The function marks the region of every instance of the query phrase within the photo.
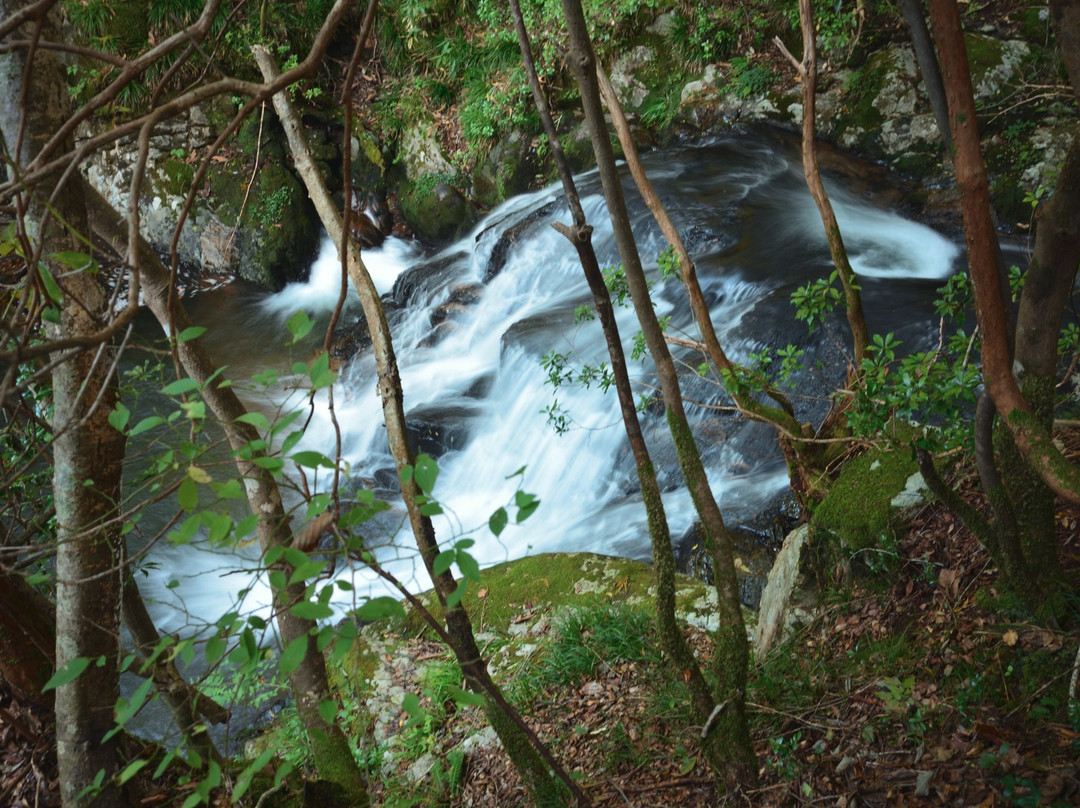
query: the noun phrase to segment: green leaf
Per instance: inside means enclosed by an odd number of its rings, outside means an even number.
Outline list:
[[[284,467],[284,460],[279,457],[257,456],[250,459],[253,464],[272,473],[280,472]]]
[[[198,389],[199,385],[196,380],[189,377],[185,377],[174,381],[161,390],[165,395],[174,396],[194,391]]]
[[[214,635],[207,640],[205,648],[205,654],[208,665],[212,667],[223,657],[227,647],[226,641],[220,635]]]
[[[301,451],[293,454],[290,457],[298,466],[310,468],[334,468],[334,463],[325,455],[320,452],[314,451]]]
[[[96,261],[90,256],[84,253],[73,251],[63,251],[52,254],[50,257],[67,268],[80,271],[90,269],[96,266]]]
[[[480,582],[480,572],[479,565],[475,558],[466,552],[458,552],[457,557],[457,562],[463,576],[467,579],[476,582]]]
[[[295,604],[289,608],[289,612],[302,619],[313,620],[327,619],[333,616],[333,611],[328,605],[306,601],[302,601]]]
[[[153,680],[148,678],[142,682],[133,694],[130,700],[126,700],[122,698],[118,700],[115,712],[115,720],[117,725],[121,727],[142,708],[153,686]]]
[[[265,415],[259,412],[248,412],[236,418],[237,422],[251,425],[262,431],[269,430],[269,422]]]
[[[326,568],[326,561],[309,561],[296,567],[289,579],[290,584],[304,581],[316,577]]]
[[[309,556],[303,550],[289,546],[284,548],[283,553],[284,560],[290,565],[294,567],[298,567],[306,564],[309,560]]]
[[[492,533],[497,537],[501,535],[508,523],[508,515],[505,508],[499,507],[491,516],[489,520],[489,527]]]
[[[523,522],[531,516],[540,504],[540,500],[534,495],[518,490],[515,495],[515,502],[518,508],[518,511],[516,519],[517,523]]]
[[[416,458],[414,468],[414,478],[417,485],[425,494],[431,495],[433,491],[439,471],[436,461],[428,455],[421,453]]]
[[[338,712],[338,706],[336,702],[330,699],[325,699],[319,702],[318,709],[319,715],[326,724],[333,724],[336,719]]]
[[[436,575],[441,575],[450,569],[455,560],[457,554],[456,550],[446,550],[439,553],[436,557],[433,563],[433,573]]]
[[[178,334],[176,338],[178,343],[183,343],[198,338],[208,330],[204,327],[200,326],[192,326],[185,329]]]
[[[404,619],[406,615],[405,609],[399,601],[389,596],[380,596],[369,600],[354,611],[355,617],[362,621],[373,621],[388,617],[394,617]]]
[[[280,656],[278,667],[281,675],[287,677],[291,675],[299,666],[306,654],[308,637],[305,635],[294,638],[285,649]]]
[[[447,599],[447,606],[452,609],[457,607],[460,603],[466,591],[467,585],[467,578],[462,578],[457,588]]]
[[[241,539],[255,531],[258,523],[258,514],[249,514],[236,525],[234,533],[237,539]]]
[[[119,432],[123,432],[130,418],[131,412],[122,402],[117,402],[116,408],[109,413],[108,420],[111,426]]]
[[[301,411],[293,411],[285,415],[274,423],[270,430],[271,436],[275,436],[296,421],[301,415]],[[302,430],[298,434],[302,435]]]
[[[262,770],[273,758],[278,750],[273,746],[265,750],[243,770],[237,778],[235,787],[232,794],[232,803],[237,803],[247,791],[251,784],[252,780],[256,773]]]
[[[422,718],[425,714],[424,710],[421,708],[420,701],[417,695],[413,693],[406,693],[403,698],[402,703],[402,710],[414,718]]]
[[[311,380],[313,389],[318,390],[331,386],[337,378],[337,373],[329,369],[329,352],[323,352],[312,362],[309,372],[309,376]]]
[[[178,488],[177,495],[180,506],[184,511],[191,513],[198,507],[198,493],[197,484],[190,476],[186,476]]]
[[[133,437],[165,423],[165,419],[160,416],[150,416],[140,420],[128,433],[129,437]]]
[[[91,660],[85,657],[79,657],[72,660],[60,670],[56,671],[52,677],[46,682],[42,689],[43,693],[70,683],[89,667]]]
[[[180,528],[167,534],[167,539],[174,544],[185,544],[189,543],[196,533],[201,524],[201,520],[198,516],[194,515],[185,519]]]
[[[60,304],[62,300],[62,294],[60,289],[47,267],[43,264],[38,264],[39,275],[48,296],[55,304]]]
[[[459,704],[473,706],[482,706],[487,702],[482,695],[456,687],[451,687],[450,692],[454,700]]]
[[[302,310],[297,310],[287,321],[286,325],[293,337],[292,343],[297,343],[310,333],[314,326],[314,322],[309,317],[306,312]]]
[[[122,785],[131,779],[143,768],[150,762],[146,760],[134,760],[118,775],[118,784]]]
[[[235,479],[231,479],[221,483],[212,483],[211,488],[220,499],[235,499],[244,498],[245,494],[239,481]]]
[[[286,455],[292,450],[303,436],[303,430],[296,430],[288,435],[282,443],[281,452]],[[274,435],[274,430],[271,430],[271,435]]]

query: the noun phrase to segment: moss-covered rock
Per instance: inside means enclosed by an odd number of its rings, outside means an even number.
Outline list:
[[[893,543],[915,507],[922,503],[925,485],[908,450],[885,447],[877,447],[846,463],[824,499],[814,510],[811,521],[815,541],[825,542],[830,555],[846,555],[858,557],[863,551],[873,553],[881,548],[882,543]]]
[[[225,168],[214,175],[211,185],[212,193],[210,204],[219,219],[227,224],[238,223],[230,245],[231,268],[238,276],[269,289],[278,289],[288,282],[302,277],[317,249],[318,230],[316,213],[300,181],[286,163],[283,134],[275,127],[259,127],[258,119],[250,119],[241,128],[236,139],[244,153],[226,163]],[[253,173],[249,161],[254,159],[257,152],[261,161]],[[257,147],[260,133],[263,139],[261,147]]]
[[[490,208],[515,195],[528,191],[534,184],[539,169],[530,139],[521,132],[515,132],[494,146],[473,173],[473,196],[481,206]]]
[[[423,175],[416,181],[407,178],[399,185],[397,200],[401,216],[421,239],[436,244],[446,243],[461,238],[478,219],[477,208],[452,184],[450,176],[438,174]]]

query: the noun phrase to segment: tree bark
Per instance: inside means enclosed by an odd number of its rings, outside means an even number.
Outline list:
[[[822,181],[816,151],[816,101],[817,67],[816,44],[811,0],[798,0],[803,43],[803,57],[800,62],[792,56],[778,37],[773,40],[796,69],[802,84],[803,118],[802,125],[802,163],[807,184],[822,219],[833,263],[844,290],[846,315],[852,333],[854,362],[852,377],[859,375],[869,341],[869,334],[857,279],[849,261],[834,211]]]
[[[198,719],[199,712],[211,723],[226,723],[230,713],[208,697],[203,695],[182,677],[171,659],[151,658],[161,639],[160,635],[150,616],[132,571],[128,568],[124,574],[122,601],[122,618],[129,631],[137,653],[151,667],[145,673],[153,679],[155,688],[167,705],[190,750],[196,752],[204,762],[212,759],[222,763],[221,756]]]
[[[359,806],[367,803],[366,783],[352,756],[347,740],[338,724],[324,722],[317,709],[320,703],[334,698],[328,682],[325,659],[315,646],[316,623],[293,615],[287,608],[305,597],[305,587],[301,581],[274,592],[275,616],[284,646],[299,638],[307,637],[307,653],[289,680],[301,719],[309,736],[320,776],[346,789]],[[200,340],[194,339],[177,344],[177,353],[186,373],[200,384],[203,397],[222,427],[235,454],[238,472],[244,483],[250,509],[259,515],[257,535],[264,554],[274,547],[291,545],[293,538],[277,482],[269,472],[251,461],[261,456],[261,452],[251,452],[251,459],[245,459],[237,452],[261,438],[254,426],[237,420],[248,413],[231,386],[220,383],[207,384],[217,371],[215,364]],[[165,329],[174,328],[177,334],[193,324],[179,300],[170,300],[170,272],[140,235],[133,249],[138,256],[145,302]],[[96,232],[122,254],[126,252],[128,233],[126,221],[95,191],[86,185]]]
[[[350,279],[358,294],[372,340],[388,443],[400,476],[405,467],[414,465],[415,459],[408,441],[400,376],[387,320],[378,293],[353,240],[345,237],[342,218],[315,164],[299,121],[286,94],[282,91],[273,97],[274,107],[285,131],[296,166],[329,236],[338,247]],[[421,513],[420,492],[414,478],[402,479],[402,496],[422,560],[434,586],[462,673],[473,691],[485,695],[499,689],[491,679],[475,638],[467,612],[454,598],[459,585],[451,570],[435,573],[434,564],[440,550],[430,518]],[[487,716],[536,803],[543,805],[556,805],[566,801],[556,777],[569,789],[580,806],[589,804],[588,799],[545,748],[540,748],[521,730],[520,719],[486,701]],[[257,44],[251,48],[265,80],[270,83],[278,74],[278,68],[267,48]]]
[[[704,726],[717,705],[675,613],[676,565],[659,483],[640,425],[624,352],[609,292],[591,242],[591,227],[587,224],[575,184],[560,143],[534,64],[528,37],[518,0],[510,0],[521,51],[536,106],[545,130],[572,215],[574,224],[570,229],[560,224],[554,225],[575,247],[594,301],[594,306],[605,337],[624,427],[633,455],[647,518],[656,582],[655,606],[662,645],[677,670],[682,671],[686,679],[696,720]],[[717,742],[718,736],[709,736],[703,744],[704,755],[718,776],[725,768],[725,751]]]
[[[920,70],[929,101],[943,142],[948,152],[951,147],[951,137],[948,110],[941,73],[924,14],[922,0],[898,0],[898,4],[908,28],[913,48]]]
[[[746,724],[745,689],[749,655],[738,590],[731,539],[713,495],[686,418],[676,369],[653,309],[648,286],[633,237],[601,105],[596,69],[596,62],[580,0],[563,0],[562,5],[568,29],[570,46],[567,60],[581,91],[585,115],[617,244],[640,327],[657,370],[669,425],[690,495],[701,521],[707,547],[714,560],[719,616],[713,671],[716,681],[716,699],[720,704],[704,727],[702,739],[722,745],[726,753],[722,777],[733,790],[756,784],[757,766]]]
[[[1041,424],[1022,394],[1013,373],[1008,316],[1003,301],[1004,292],[998,271],[997,242],[990,208],[987,177],[981,154],[970,74],[959,15],[955,0],[930,0],[931,21],[943,74],[953,136],[957,185],[962,197],[962,210],[975,302],[975,309],[981,335],[984,380],[996,407],[1026,460],[1055,492],[1073,501],[1080,501],[1080,473],[1053,444],[1049,430]]]
[[[81,660],[93,660],[80,675],[56,689],[57,745],[61,797],[66,807],[97,802],[108,805],[126,803],[124,791],[111,780],[120,763],[118,737],[102,740],[114,726],[113,711],[118,695],[121,578],[119,525],[113,520],[118,511],[125,438],[107,420],[117,398],[113,351],[106,343],[53,353],[53,481],[58,543],[56,557],[56,665],[62,669]],[[30,253],[27,260],[33,274],[39,254],[60,288],[59,321],[50,328],[52,337],[80,337],[97,333],[110,319],[110,304],[97,277],[80,269],[73,270],[53,261],[50,256],[65,250],[83,252],[79,238],[88,232],[85,205],[77,182],[58,188],[59,176],[53,172],[15,201]],[[71,112],[64,67],[55,51],[12,50],[0,56],[0,119],[7,154],[14,163],[8,172],[17,175],[35,160],[42,141],[61,128]],[[22,39],[60,39],[56,12],[42,9]],[[0,18],[6,19],[30,5],[22,2],[0,2]],[[100,788],[93,787],[99,772],[104,774]]]

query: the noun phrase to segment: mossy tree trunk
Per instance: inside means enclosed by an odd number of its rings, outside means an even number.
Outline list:
[[[1001,271],[985,169],[980,149],[976,111],[960,16],[954,0],[931,0],[930,12],[950,113],[957,181],[961,193],[963,219],[982,347],[983,375],[990,398],[980,403],[976,424],[980,476],[997,518],[991,526],[973,512],[967,516],[1000,566],[1007,582],[1034,610],[1042,611],[1044,594],[1052,590],[1061,573],[1054,527],[1054,493],[1080,501],[1080,474],[1051,441],[1058,360],[1057,341],[1063,311],[1072,290],[1080,260],[1080,129],[1073,137],[1055,192],[1038,212],[1035,251],[1026,276],[1018,314],[1013,322]],[[1080,37],[1080,13],[1075,2],[1058,2],[1052,13],[1075,90],[1080,80],[1080,54],[1075,53]],[[989,441],[995,411],[1003,423],[992,446]]]
[[[656,581],[655,607],[662,645],[677,671],[685,677],[690,691],[693,710],[701,726],[705,726],[716,708],[716,702],[675,613],[676,565],[659,483],[640,425],[624,352],[609,292],[591,242],[591,227],[587,224],[574,181],[561,146],[534,64],[528,36],[518,0],[511,0],[511,8],[527,74],[537,110],[546,133],[572,215],[573,226],[554,225],[575,247],[592,295],[597,316],[605,337],[622,419],[634,459],[647,517]],[[719,734],[707,733],[702,744],[704,755],[714,772],[721,777],[725,774],[726,752]]]
[[[729,788],[737,789],[757,783],[757,766],[746,723],[745,692],[749,653],[741,611],[731,537],[726,528],[712,492],[684,411],[676,368],[654,310],[628,216],[604,117],[596,73],[596,61],[580,0],[563,0],[562,5],[569,35],[568,63],[581,92],[585,116],[617,244],[637,318],[649,351],[656,366],[668,422],[690,496],[701,521],[707,549],[713,557],[718,598],[719,627],[716,633],[713,672],[716,682],[715,698],[718,704],[702,729],[703,738],[724,748],[721,777]]]

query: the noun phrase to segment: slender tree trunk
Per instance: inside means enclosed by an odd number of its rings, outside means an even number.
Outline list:
[[[518,0],[511,0],[511,7],[530,87],[555,160],[574,222],[570,229],[560,224],[554,226],[567,237],[578,253],[606,341],[624,426],[634,458],[649,530],[656,581],[656,612],[663,647],[677,670],[682,672],[688,682],[694,714],[703,727],[717,705],[675,614],[676,564],[659,484],[640,425],[626,361],[611,299],[591,242],[591,227],[587,225],[575,184],[563,152],[535,68],[528,37]],[[704,755],[715,772],[721,777],[726,767],[724,750],[717,735],[708,734],[703,742]]]
[[[818,208],[824,226],[832,260],[845,293],[845,310],[853,338],[854,369],[852,374],[858,376],[869,342],[869,332],[864,313],[858,281],[850,264],[835,215],[822,181],[816,151],[816,101],[817,67],[816,44],[811,0],[798,0],[803,43],[803,57],[800,62],[792,56],[778,37],[774,41],[796,69],[802,84],[803,117],[802,130],[802,158],[805,177],[810,191]]]
[[[406,466],[414,466],[415,459],[408,441],[400,377],[387,320],[377,291],[353,241],[345,238],[342,219],[311,156],[301,125],[285,93],[278,93],[273,98],[274,106],[285,131],[296,166],[328,234],[342,252],[349,277],[358,294],[373,342],[380,395],[389,445],[400,475]],[[450,571],[434,572],[435,560],[440,551],[430,519],[422,513],[419,499],[421,492],[413,478],[402,481],[402,495],[416,542],[426,569],[433,582],[463,675],[472,690],[485,695],[499,690],[491,678],[476,642],[468,614],[454,597],[459,585]],[[588,799],[545,748],[537,748],[532,738],[522,731],[519,718],[506,714],[508,705],[504,700],[500,709],[487,700],[486,713],[534,800],[541,805],[559,805],[566,801],[558,780],[562,780],[580,806],[588,805]],[[255,45],[252,49],[266,82],[278,76],[278,69],[268,49]]]
[[[321,777],[346,789],[359,806],[368,801],[366,783],[352,756],[347,740],[338,724],[325,722],[319,713],[319,703],[335,699],[328,682],[324,657],[315,646],[317,624],[289,613],[289,607],[305,597],[304,583],[299,582],[274,592],[275,614],[283,644],[287,647],[294,639],[306,637],[308,645],[304,658],[289,680],[300,715],[314,752],[314,759]],[[200,384],[204,399],[223,428],[236,457],[237,470],[246,483],[245,490],[251,510],[259,515],[257,534],[263,553],[274,547],[291,545],[293,539],[277,483],[269,472],[255,463],[261,453],[253,452],[248,460],[237,452],[262,438],[252,425],[238,420],[248,412],[231,387],[220,383],[208,384],[218,369],[200,340],[192,339],[178,344],[177,352],[185,371]],[[165,329],[174,328],[177,334],[193,324],[179,300],[170,300],[170,273],[147,243],[140,236],[136,245],[145,302]],[[115,247],[126,245],[128,234],[126,223],[95,190],[86,185],[96,232]]]
[[[113,711],[118,695],[121,578],[119,525],[112,521],[118,512],[125,437],[107,422],[117,397],[113,350],[105,344],[53,354],[53,480],[58,542],[56,557],[56,664],[61,669],[84,660],[92,661],[80,675],[56,689],[57,745],[61,796],[65,807],[96,802],[105,805],[123,804],[125,795],[111,780],[120,763],[118,737],[102,740],[114,725]],[[39,254],[60,287],[59,322],[51,327],[52,337],[78,337],[97,333],[110,319],[110,304],[96,275],[56,263],[49,256],[62,251],[84,251],[77,237],[87,234],[85,205],[77,183],[58,190],[58,176],[50,175],[16,203],[29,247],[37,252],[27,260],[33,278]],[[0,57],[0,96],[4,97],[0,125],[13,172],[19,172],[32,161],[41,143],[61,126],[70,113],[64,66],[55,52],[12,50]],[[55,13],[42,12],[20,32],[26,38],[61,39]],[[0,20],[30,4],[0,2]],[[91,788],[102,772],[101,789]]]
[[[802,498],[817,486],[817,481],[825,474],[828,465],[844,444],[823,444],[805,440],[815,437],[811,424],[801,424],[796,418],[790,401],[777,388],[766,385],[762,391],[777,404],[771,407],[740,387],[737,380],[743,370],[727,356],[716,334],[694,265],[674,224],[644,171],[630,127],[612,86],[601,66],[597,64],[597,75],[601,96],[608,109],[626,161],[638,189],[669,243],[678,256],[681,276],[695,320],[701,333],[705,352],[723,379],[729,382],[728,391],[739,411],[748,417],[776,426],[780,433],[779,440],[789,467],[793,491]],[[822,429],[819,434],[832,437],[839,430]]]
[[[197,753],[203,762],[213,759],[219,762],[223,760],[197,717],[200,712],[212,723],[226,723],[230,712],[202,694],[181,676],[173,660],[159,657],[150,661],[161,639],[160,635],[149,614],[136,581],[129,568],[124,573],[122,615],[138,654],[151,666],[147,673],[152,677],[157,691],[166,703],[178,728],[184,737],[189,749]]]
[[[898,4],[907,25],[915,54],[930,103],[943,142],[948,152],[951,148],[951,138],[948,111],[941,74],[924,14],[922,0],[898,0]]]
[[[984,379],[997,410],[1006,423],[1024,458],[1055,492],[1073,501],[1080,501],[1080,471],[1065,458],[1053,443],[1050,432],[1039,420],[1022,394],[1013,372],[1009,320],[1003,301],[1005,293],[998,270],[997,243],[989,201],[988,184],[980,148],[976,112],[961,23],[955,0],[930,0],[931,21],[943,74],[953,136],[957,185],[961,193],[965,235],[974,290],[976,316],[981,334]]]
[[[568,29],[570,46],[567,60],[581,91],[584,110],[624,271],[640,326],[657,370],[669,425],[690,495],[702,524],[707,547],[714,560],[719,619],[713,668],[716,684],[716,700],[720,703],[706,722],[702,735],[707,741],[713,732],[726,753],[723,777],[733,789],[753,785],[757,778],[757,767],[746,723],[745,690],[749,653],[741,611],[731,539],[713,495],[686,417],[675,366],[654,312],[645,277],[631,229],[602,110],[596,74],[596,60],[579,0],[563,0],[562,6]]]
[[[1062,316],[1074,288],[1080,257],[1080,128],[1078,124],[1052,194],[1036,211],[1034,252],[1028,267],[1016,320],[1014,355],[1022,394],[1043,428],[1049,430],[1053,423],[1059,358],[1057,345]],[[1044,589],[1052,589],[1063,577],[1056,539],[1053,496],[1034,470],[1024,464],[1018,452],[1005,461],[1014,472],[1009,475],[1010,491],[1021,512],[1021,531],[1024,555]],[[1050,4],[1054,30],[1076,98],[1080,101],[1080,0],[1056,0]]]

